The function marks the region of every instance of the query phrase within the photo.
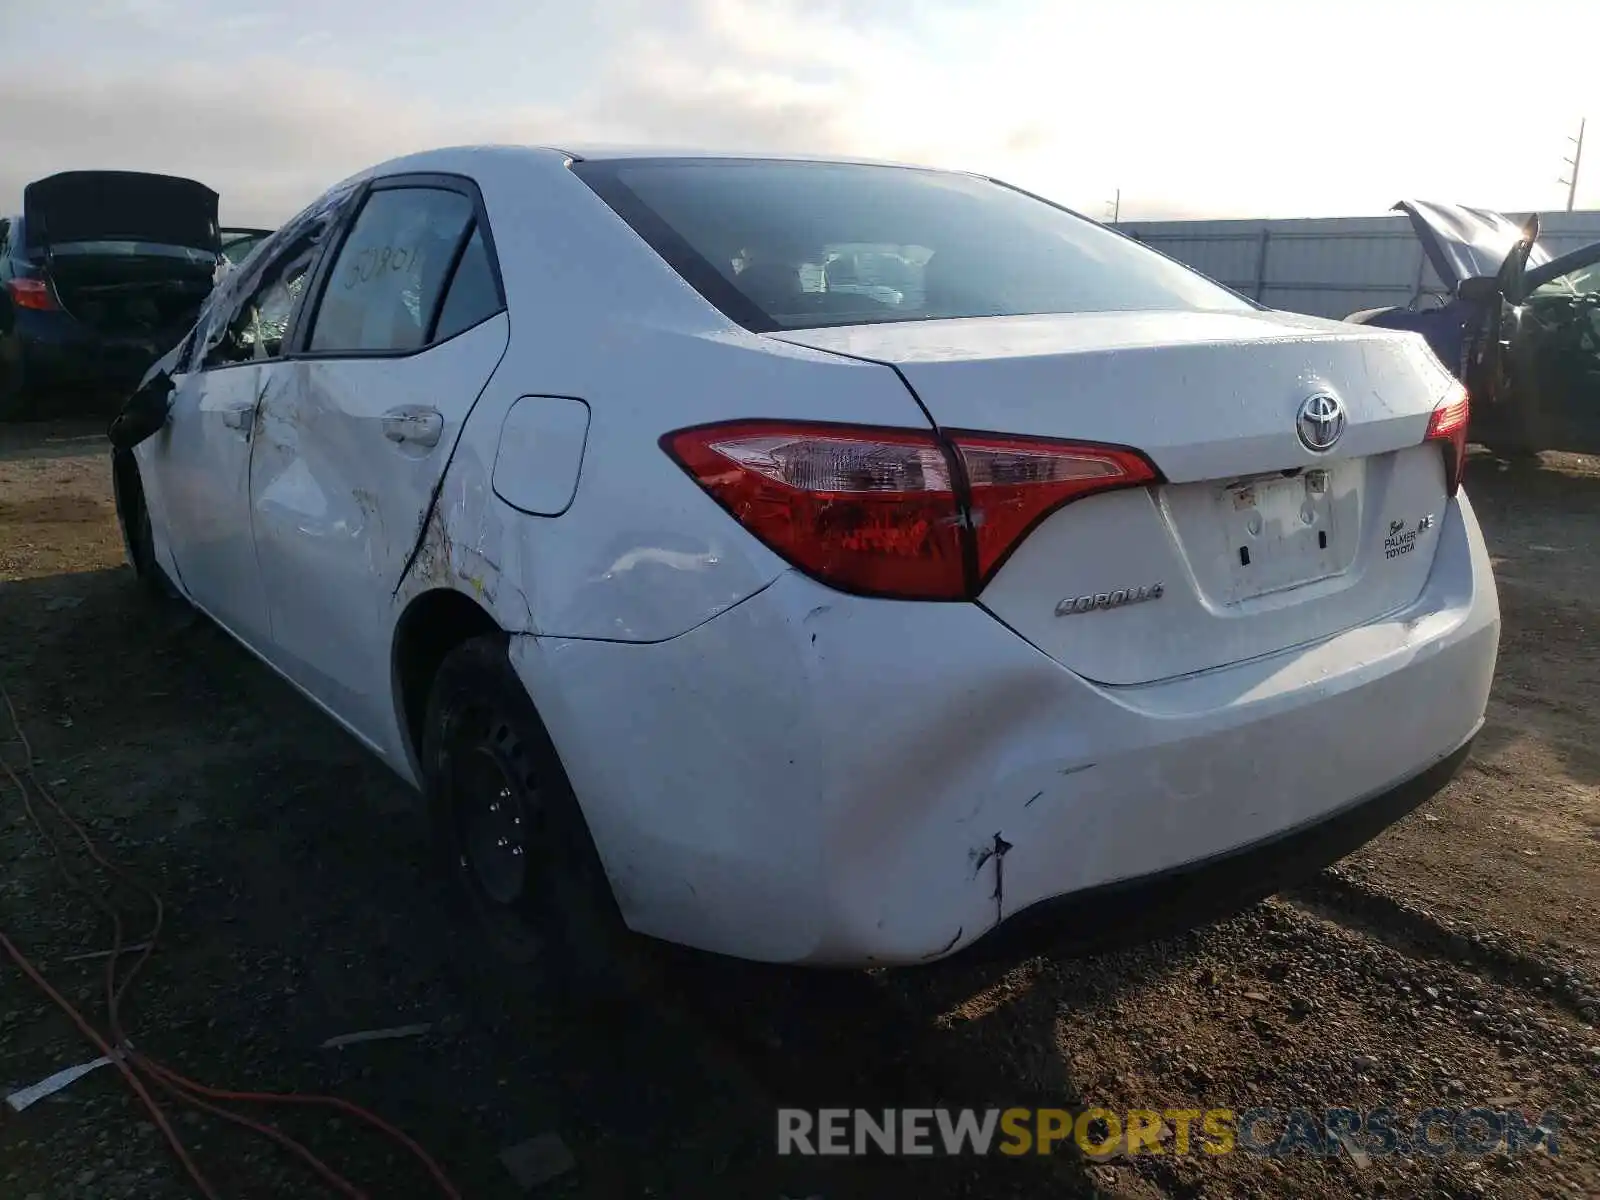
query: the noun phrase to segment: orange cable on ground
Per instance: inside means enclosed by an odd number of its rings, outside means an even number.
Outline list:
[[[23,973],[60,1008],[79,1029],[118,1069],[147,1109],[199,1190],[209,1200],[219,1200],[217,1194],[195,1164],[158,1104],[124,1060],[124,1054],[113,1049],[66,998],[59,993],[16,946],[4,932],[0,930],[0,945]]]
[[[119,1007],[134,979],[153,953],[163,927],[165,907],[158,893],[102,854],[81,824],[71,816],[37,777],[33,752],[8,691],[1,685],[0,690],[15,733],[27,756],[23,772],[54,812],[78,837],[91,859],[118,881],[148,898],[155,914],[146,944],[118,986],[117,975],[124,941],[121,915],[102,895],[78,881],[66,867],[59,843],[40,819],[25,784],[8,762],[0,762],[21,794],[27,814],[56,855],[58,866],[73,888],[83,893],[113,924],[114,945],[105,967],[110,1028],[127,1058],[145,1070],[164,1091],[218,1117],[262,1134],[303,1160],[325,1182],[353,1200],[368,1200],[365,1194],[298,1142],[272,1127],[209,1103],[200,1097],[226,1101],[332,1107],[377,1129],[417,1158],[448,1200],[461,1200],[460,1194],[434,1159],[408,1135],[363,1107],[336,1097],[301,1094],[229,1091],[205,1086],[130,1048],[120,1026]],[[0,942],[15,961],[115,1063],[160,1125],[174,1150],[207,1200],[218,1200],[148,1091],[123,1061],[65,998],[61,997],[1,932]]]
[[[193,1182],[207,1200],[218,1200],[217,1194],[194,1162],[160,1107],[125,1061],[126,1049],[115,1050],[66,998],[62,996],[6,934],[0,930],[0,945],[15,964],[74,1024],[101,1053],[110,1059],[149,1112]],[[25,787],[9,764],[0,762],[19,789],[27,813],[35,826],[43,829]],[[18,735],[32,764],[32,750],[18,726]],[[45,834],[53,849],[57,849],[56,842]],[[5,702],[11,707],[8,694]]]
[[[266,1136],[303,1160],[319,1177],[352,1200],[369,1200],[368,1196],[321,1161],[305,1146],[272,1127],[208,1103],[184,1089],[182,1077],[172,1074],[161,1064],[133,1050],[121,1030],[118,1008],[132,978],[132,974],[117,988],[115,966],[120,959],[124,938],[121,914],[101,894],[82,882],[66,865],[64,851],[52,832],[39,818],[26,789],[10,764],[0,759],[0,765],[21,792],[26,810],[34,825],[54,853],[57,866],[71,889],[81,893],[113,923],[113,948],[107,960],[107,998],[113,1036],[136,1065],[143,1067],[164,1092],[201,1110]],[[122,881],[138,888],[150,899],[155,909],[155,921],[146,936],[146,950],[134,969],[142,965],[159,936],[164,917],[164,907],[158,894],[121,871]],[[30,779],[60,813],[60,807],[28,767]],[[31,757],[31,748],[18,726],[18,734]]]

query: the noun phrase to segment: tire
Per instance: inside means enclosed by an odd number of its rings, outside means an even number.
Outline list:
[[[139,584],[151,596],[164,600],[180,600],[180,595],[156,558],[149,512],[145,501],[137,464],[131,454],[119,453],[113,455],[113,480],[115,505],[127,559]]]
[[[579,806],[550,737],[507,658],[505,639],[495,634],[466,641],[447,654],[434,679],[427,708],[421,760],[435,846],[457,901],[496,957],[514,964],[535,966],[541,975],[590,999],[624,998],[640,988],[647,955],[646,939],[627,931]]]

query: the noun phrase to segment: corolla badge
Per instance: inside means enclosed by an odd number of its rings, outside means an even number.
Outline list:
[[[1317,392],[1306,398],[1299,407],[1296,423],[1298,436],[1304,446],[1311,451],[1321,453],[1332,449],[1344,432],[1347,418],[1344,406],[1337,397],[1327,392]]]
[[[1152,584],[1063,598],[1055,607],[1055,615],[1059,617],[1117,608],[1130,604],[1160,599],[1164,593],[1164,583],[1158,582]]]

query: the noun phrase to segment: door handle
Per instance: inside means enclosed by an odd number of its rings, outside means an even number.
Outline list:
[[[222,412],[222,422],[228,428],[247,433],[252,426],[254,404],[227,409]]]
[[[441,413],[434,409],[420,406],[406,406],[388,410],[381,419],[384,436],[389,440],[398,444],[431,447],[438,445],[443,429],[443,418]]]

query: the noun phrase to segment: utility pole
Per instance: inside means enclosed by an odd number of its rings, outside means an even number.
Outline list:
[[[1573,211],[1578,180],[1586,125],[1586,117],[1580,120],[1580,129],[1576,138],[1570,137],[1566,140],[1576,143],[1573,157],[1563,160],[1571,169],[1570,177],[1559,181],[1568,185],[1568,193],[1566,211]]]
[[[1120,187],[1115,190],[1115,196],[1113,200],[1109,201],[1107,205],[1111,210],[1112,224],[1115,225],[1119,224],[1120,218]]]

